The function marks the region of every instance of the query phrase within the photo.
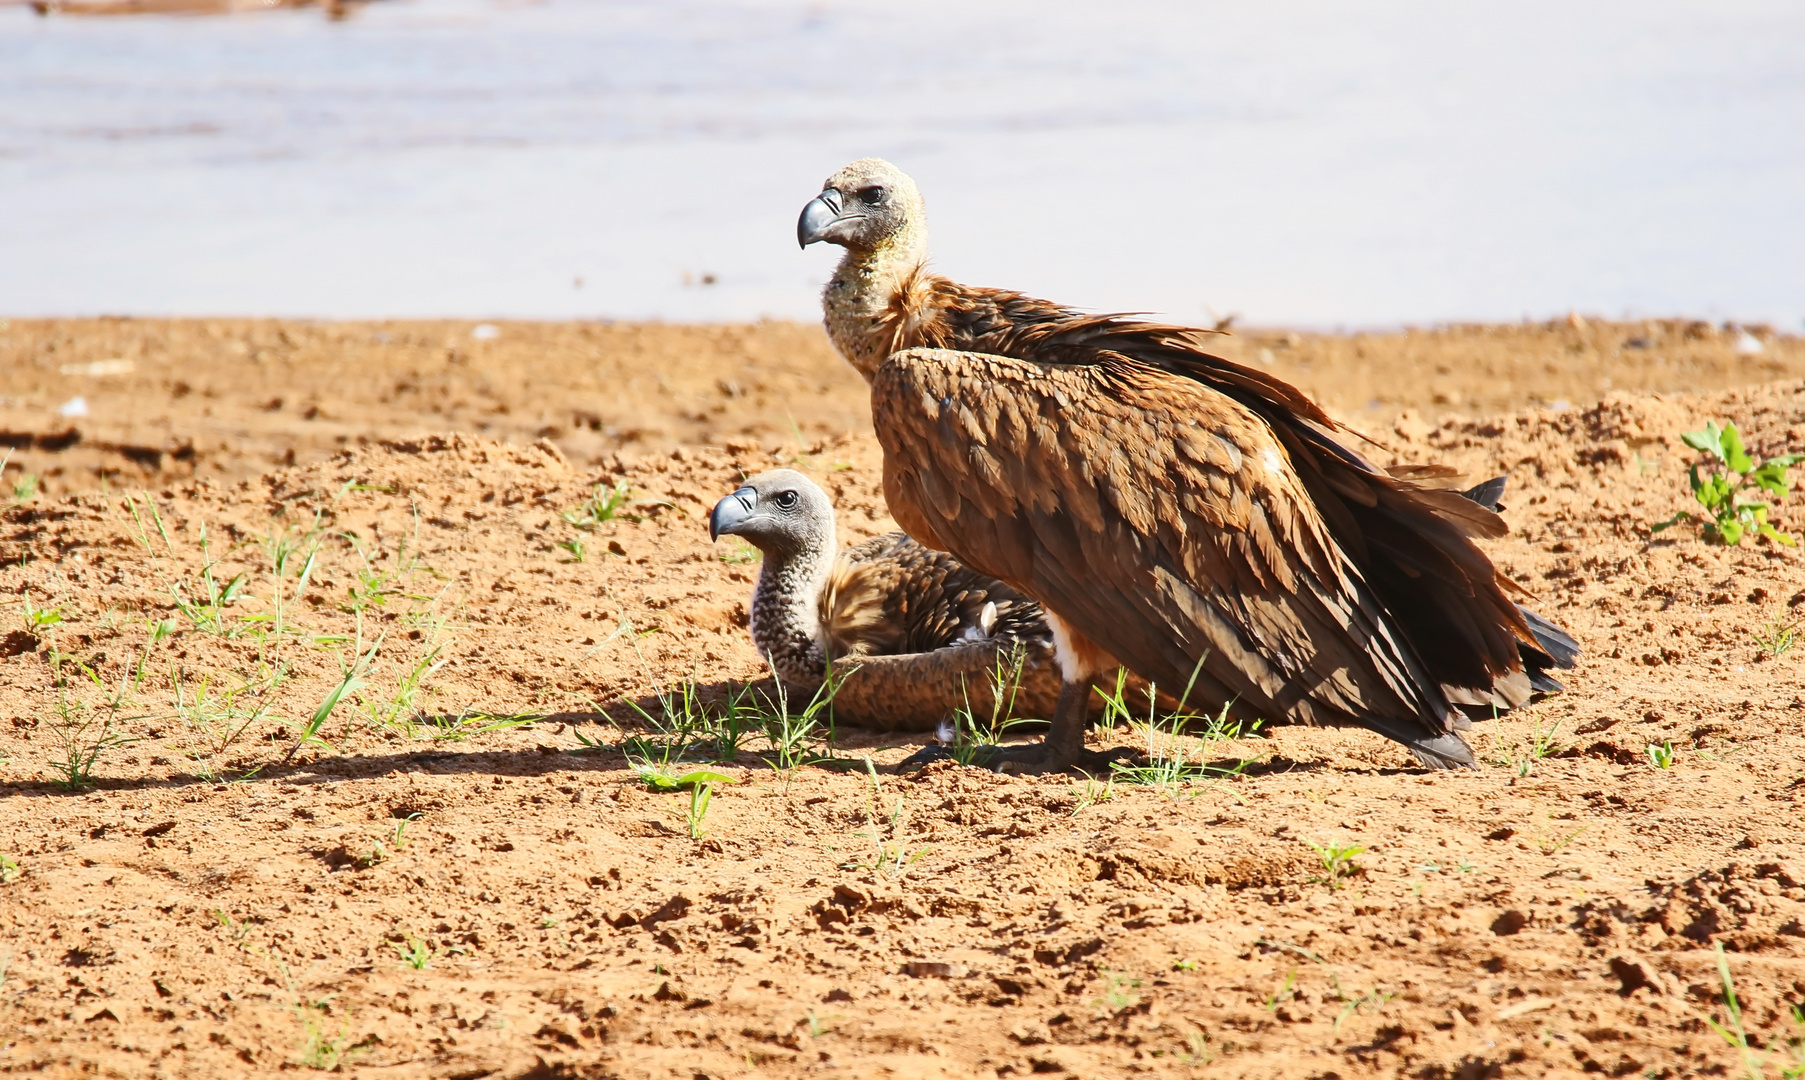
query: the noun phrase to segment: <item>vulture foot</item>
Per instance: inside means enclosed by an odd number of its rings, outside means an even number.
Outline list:
[[[967,759],[972,765],[1011,775],[1033,775],[1076,771],[1107,778],[1112,766],[1117,761],[1135,762],[1140,756],[1128,748],[1119,748],[1106,752],[1082,749],[1074,753],[1054,753],[1046,743],[1006,745],[985,744],[973,747]],[[959,760],[962,755],[949,746],[929,743],[899,764],[899,770],[910,771],[938,761]]]
[[[1129,748],[1117,748],[1111,751],[1079,750],[1075,753],[1059,753],[1043,743],[1022,746],[990,747],[995,753],[983,761],[985,766],[1001,773],[1013,775],[1035,775],[1076,772],[1107,779],[1112,773],[1114,765],[1120,761],[1134,762],[1140,756]]]

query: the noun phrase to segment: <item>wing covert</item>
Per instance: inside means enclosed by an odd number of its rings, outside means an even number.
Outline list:
[[[1320,517],[1283,444],[1258,416],[1233,399],[1191,379],[1119,356],[1073,368],[948,350],[910,349],[891,356],[872,379],[873,415],[885,455],[885,489],[892,514],[910,535],[1020,589],[1138,673],[1172,692],[1196,675],[1197,694],[1217,702],[1239,701],[1242,712],[1328,724],[1356,723],[1375,713],[1439,734],[1453,723],[1448,703],[1395,630]]]

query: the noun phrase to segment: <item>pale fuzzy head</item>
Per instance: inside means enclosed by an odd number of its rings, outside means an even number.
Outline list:
[[[835,545],[834,510],[830,499],[820,487],[802,473],[789,469],[776,469],[755,476],[717,503],[710,516],[711,539],[724,534],[738,535],[768,555],[783,559],[810,552],[833,552]]]
[[[914,181],[891,163],[879,158],[864,158],[843,167],[825,182],[822,193],[805,207],[798,224],[798,242],[805,247],[814,242],[828,242],[854,251],[873,252],[892,245],[915,249],[926,245],[925,207]]]

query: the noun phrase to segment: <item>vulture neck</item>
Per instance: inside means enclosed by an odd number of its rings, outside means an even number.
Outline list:
[[[890,353],[902,346],[909,311],[896,308],[898,295],[910,292],[927,260],[927,236],[925,226],[911,223],[869,251],[849,247],[823,293],[826,330],[837,349],[869,383]]]
[[[786,682],[807,685],[820,683],[825,671],[818,600],[835,564],[836,535],[830,523],[822,534],[795,550],[766,550],[754,592],[750,618],[751,635],[758,652],[770,662],[776,674]]]

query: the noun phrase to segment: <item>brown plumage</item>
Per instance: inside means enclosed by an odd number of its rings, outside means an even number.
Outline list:
[[[1508,710],[1553,683],[1542,669],[1570,660],[1571,640],[1543,621],[1535,628],[1510,597],[1520,593],[1472,541],[1506,532],[1498,515],[1452,489],[1453,470],[1431,467],[1379,470],[1337,437],[1340,427],[1300,391],[1264,372],[1212,356],[1204,349],[1209,332],[1118,315],[1089,315],[1017,293],[962,285],[927,271],[923,206],[912,181],[887,163],[868,158],[837,173],[799,222],[799,239],[837,242],[848,251],[824,293],[827,332],[870,384],[891,512],[909,534],[1015,586],[1047,608],[1068,683],[1081,684],[1118,661],[1164,688],[1184,685],[1197,670],[1197,694],[1270,721],[1366,726],[1403,743],[1428,765],[1472,765],[1461,708]],[[1054,763],[1068,763],[1082,752],[1078,705],[1063,699],[1048,743]]]
[[[1028,717],[1050,715],[1060,687],[1052,659],[1050,633],[1039,606],[1019,592],[895,531],[837,552],[833,507],[824,490],[798,471],[779,468],[756,476],[718,502],[710,518],[711,537],[736,534],[760,549],[764,556],[751,602],[751,631],[755,646],[784,682],[809,694],[822,685],[830,662],[844,678],[834,698],[839,719],[880,727],[928,730],[965,702],[987,714],[991,706],[990,677],[999,665],[1010,665],[1018,648],[1022,665],[1013,712]]]

